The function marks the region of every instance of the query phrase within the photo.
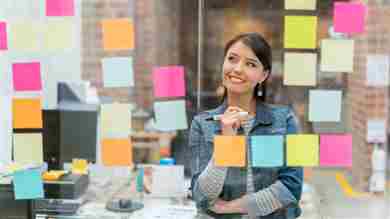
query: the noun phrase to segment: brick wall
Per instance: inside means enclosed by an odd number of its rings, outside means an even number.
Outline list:
[[[369,54],[390,54],[389,48],[390,40],[389,38],[390,30],[386,23],[390,19],[389,6],[378,6],[371,1],[369,5],[367,20],[367,28],[366,33],[357,37],[355,42],[354,73],[348,75],[348,101],[352,115],[351,125],[353,137],[353,163],[352,172],[354,185],[358,189],[367,191],[369,184],[369,178],[371,174],[371,156],[374,145],[366,143],[367,124],[367,120],[375,118],[389,120],[388,102],[389,96],[388,86],[384,88],[370,87],[366,87],[366,56]]]

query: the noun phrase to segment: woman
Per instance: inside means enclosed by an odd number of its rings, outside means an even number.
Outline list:
[[[300,215],[299,201],[301,196],[303,172],[301,168],[284,167],[267,168],[251,167],[251,161],[247,158],[247,166],[242,168],[236,167],[219,167],[214,164],[213,155],[213,139],[215,135],[245,135],[249,136],[262,135],[283,135],[297,133],[297,120],[291,109],[287,107],[265,104],[266,90],[265,82],[270,75],[272,66],[271,55],[271,48],[261,35],[255,33],[241,34],[228,42],[224,51],[223,75],[224,99],[223,103],[215,109],[203,112],[193,118],[190,132],[189,143],[191,149],[193,174],[192,181],[192,195],[197,205],[198,209],[216,218],[251,218],[274,219],[286,219],[295,218]],[[212,120],[214,115],[222,115],[218,121]],[[248,158],[252,151],[247,147]],[[242,111],[249,113],[243,116]]]

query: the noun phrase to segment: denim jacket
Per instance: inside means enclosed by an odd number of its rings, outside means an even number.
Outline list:
[[[223,114],[227,107],[226,102],[215,109],[203,112],[194,117],[191,126],[189,140],[189,146],[191,150],[191,157],[192,179],[191,184],[192,196],[196,203],[199,210],[207,214],[216,218],[230,219],[241,218],[241,214],[227,214],[219,215],[209,210],[210,204],[210,200],[201,193],[198,187],[197,182],[198,177],[206,167],[212,156],[214,149],[213,140],[214,136],[220,134],[221,128],[219,121],[211,121],[207,120],[214,115]],[[269,215],[257,217],[260,219],[289,219],[298,217],[301,213],[299,206],[299,202],[301,195],[303,179],[303,171],[301,167],[291,167],[284,166],[271,168],[252,167],[253,176],[255,191],[259,191],[269,186],[278,180],[287,188],[288,192],[281,192],[276,195],[278,200],[282,203],[284,207],[275,211]],[[260,102],[256,104],[256,112],[255,121],[253,126],[249,133],[250,136],[263,135],[280,135],[293,134],[298,132],[298,127],[297,120],[292,110],[286,106],[278,106],[266,104]],[[246,167],[229,167],[220,198],[226,201],[230,201],[242,197],[246,192]],[[241,127],[238,134],[244,133]]]

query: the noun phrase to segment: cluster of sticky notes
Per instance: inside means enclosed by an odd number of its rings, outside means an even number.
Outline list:
[[[349,134],[323,134],[319,135],[313,134],[289,134],[285,136],[279,135],[250,136],[249,142],[251,151],[249,156],[247,156],[246,136],[224,136],[218,135],[214,137],[214,162],[216,166],[233,167],[243,167],[247,165],[247,159],[250,159],[251,166],[256,167],[277,167],[285,165],[288,166],[319,166],[350,167],[352,164],[352,136]]]
[[[113,50],[125,50],[134,49],[134,39],[135,35],[134,30],[134,23],[132,19],[122,18],[118,19],[117,17],[113,19],[106,19],[102,21],[103,44],[103,48],[108,51]]]
[[[284,56],[284,81],[283,81],[285,85],[300,86],[316,86],[317,66],[317,54],[313,53],[299,53],[287,52]]]
[[[131,166],[133,162],[132,149],[132,144],[129,138],[126,139],[124,138],[122,139],[103,139],[102,142],[102,150],[101,148],[102,156],[102,161],[104,165],[109,166]]]
[[[101,138],[127,138],[131,132],[131,113],[132,107],[130,104],[118,103],[111,104],[101,104]]]
[[[183,100],[175,100],[171,101],[158,101],[154,103],[154,110],[156,122],[156,127],[160,130],[166,131],[183,130],[188,128],[185,101]]]
[[[31,62],[27,63],[15,63],[12,65],[13,85],[15,91],[39,91],[42,89],[41,68],[40,63],[38,62]]]
[[[35,199],[44,198],[44,194],[43,183],[41,175],[41,171],[38,169],[25,169],[27,170],[22,170],[16,171],[13,175],[13,181],[15,198],[16,200],[29,199]]]
[[[153,81],[154,93],[155,97],[181,97],[185,96],[185,89],[184,66],[165,66],[163,67],[155,67],[153,70]]]
[[[341,117],[342,101],[342,91],[336,90],[309,90],[309,121],[316,122],[339,122]]]
[[[104,87],[125,87],[134,86],[133,60],[132,57],[112,57],[108,58],[103,58],[102,61],[103,77],[103,81]]]
[[[316,0],[285,0],[285,9],[288,10],[315,10],[316,8]]]
[[[13,128],[16,129],[26,129],[30,128],[34,129],[35,128],[39,129],[42,128],[43,124],[42,118],[41,101],[39,98],[14,98],[12,103],[13,123]]]

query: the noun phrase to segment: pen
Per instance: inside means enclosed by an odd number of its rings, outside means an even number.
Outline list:
[[[221,114],[219,115],[215,115],[206,119],[206,121],[219,121],[223,115]],[[238,112],[239,114],[239,116],[246,116],[250,113],[243,111],[242,112]]]

